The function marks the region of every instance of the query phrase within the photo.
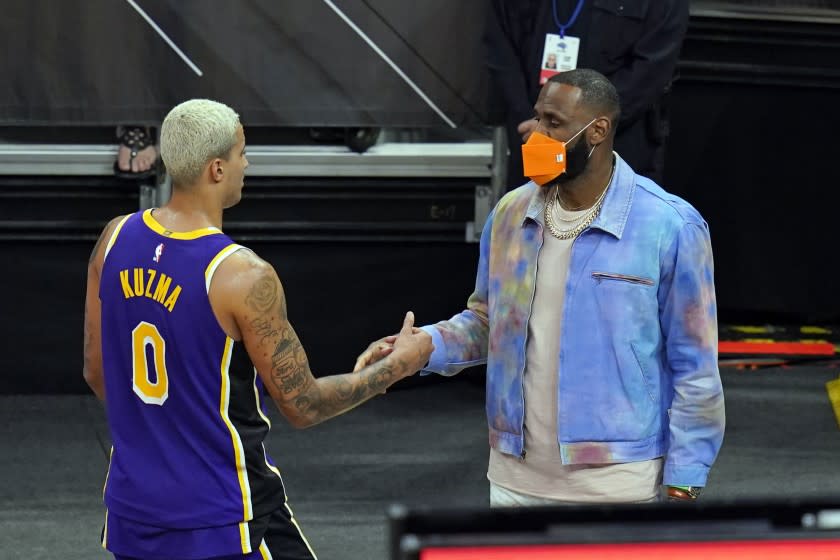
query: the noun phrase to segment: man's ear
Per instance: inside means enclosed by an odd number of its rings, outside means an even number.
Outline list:
[[[597,145],[605,141],[610,135],[613,125],[612,120],[606,116],[600,116],[592,124],[590,128],[592,131],[589,139],[591,145]]]
[[[209,165],[209,170],[211,179],[216,182],[221,182],[224,177],[223,166],[223,162],[220,158],[215,158]]]

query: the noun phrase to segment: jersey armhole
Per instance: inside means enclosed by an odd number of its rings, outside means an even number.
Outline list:
[[[115,243],[118,236],[122,228],[126,221],[130,218],[132,214],[129,214],[122,219],[115,228],[111,235],[109,240],[106,246],[105,252],[103,258],[103,264],[109,253]]]
[[[247,249],[239,244],[232,243],[224,248],[215,255],[208,265],[205,271],[205,281],[206,291],[208,295],[214,273],[220,264],[228,257],[240,249]]]

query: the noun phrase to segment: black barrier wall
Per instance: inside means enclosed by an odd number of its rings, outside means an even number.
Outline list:
[[[224,231],[274,265],[283,283],[288,303],[288,315],[307,351],[314,375],[351,372],[357,356],[371,341],[399,330],[406,311],[414,311],[418,324],[437,322],[461,310],[473,288],[479,245],[464,242],[464,222],[472,218],[472,190],[475,179],[391,180],[393,188],[381,184],[385,179],[370,179],[366,187],[357,183],[358,179],[329,181],[310,178],[278,180],[257,178],[247,179],[242,202],[227,213]],[[9,177],[0,180],[0,243],[10,273],[0,275],[2,307],[0,368],[6,372],[1,393],[74,393],[88,391],[82,379],[83,317],[87,262],[98,233],[110,217],[137,210],[137,191],[94,176],[68,179]]]
[[[724,320],[771,321],[775,320],[840,322],[840,302],[831,281],[839,238],[836,228],[840,193],[835,187],[838,178],[837,155],[840,145],[834,123],[840,122],[840,71],[837,64],[840,49],[840,11],[832,20],[807,17],[791,10],[763,16],[744,14],[727,18],[694,9],[681,57],[679,80],[675,83],[671,111],[672,132],[667,159],[665,187],[691,201],[709,222],[715,254],[718,303]]]
[[[248,243],[251,247],[275,266],[283,283],[288,303],[289,318],[307,351],[313,373],[317,376],[351,371],[357,356],[372,340],[399,331],[405,311],[414,310],[418,322],[428,323],[447,318],[461,309],[472,289],[477,255],[474,245],[458,244],[423,245],[409,244],[401,246],[348,243],[330,247],[308,243]],[[83,318],[86,266],[92,243],[69,242],[60,244],[20,244],[7,255],[21,268],[15,273],[2,275],[0,290],[4,295],[3,310],[4,319],[0,331],[4,344],[0,365],[4,374],[3,394],[32,393],[82,393],[88,390],[82,378]]]

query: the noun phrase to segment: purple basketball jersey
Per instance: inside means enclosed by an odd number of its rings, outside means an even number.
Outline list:
[[[192,530],[238,525],[227,542],[215,543],[209,556],[251,552],[248,522],[284,505],[285,494],[280,476],[262,445],[270,426],[264,412],[264,388],[241,343],[230,339],[219,325],[208,299],[209,284],[218,264],[240,247],[215,227],[191,232],[170,232],[160,225],[149,210],[129,216],[120,224],[108,244],[100,282],[102,310],[102,347],[108,419],[113,445],[104,498],[109,513],[123,519],[166,531]],[[115,553],[134,555],[149,551],[133,550],[130,544]]]

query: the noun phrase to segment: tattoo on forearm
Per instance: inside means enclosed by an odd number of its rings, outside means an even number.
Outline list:
[[[300,414],[306,417],[313,423],[317,423],[335,416],[350,409],[380,393],[392,384],[398,376],[398,372],[408,367],[403,361],[395,364],[377,364],[372,371],[363,371],[359,373],[331,376],[308,384],[293,401],[294,406]]]
[[[306,417],[311,418],[317,417],[317,413],[313,414],[312,409],[312,400],[308,394],[300,394],[294,401],[294,405],[297,410],[301,412],[302,415]]]
[[[272,274],[267,274],[256,282],[246,298],[246,303],[256,315],[247,322],[262,344],[275,344],[271,356],[270,374],[273,387],[283,396],[284,406],[293,407],[298,416],[305,418],[312,424],[328,419],[346,411],[382,392],[406,372],[408,366],[404,361],[383,360],[365,368],[358,373],[331,376],[316,380],[311,374],[306,354],[292,327],[286,321],[286,308],[281,286]]]
[[[354,392],[353,385],[347,380],[339,376],[334,385],[335,389],[335,398],[336,402],[345,402],[353,398]]]
[[[368,379],[368,385],[371,390],[375,392],[380,392],[388,387],[392,383],[395,376],[394,368],[388,365],[382,365],[376,369],[373,373],[371,373]]]
[[[301,388],[307,380],[308,371],[304,353],[304,364],[299,364],[297,360],[297,350],[295,346],[301,347],[298,341],[297,345],[290,335],[289,329],[285,329],[286,331],[275,348],[272,358],[272,376],[275,386],[285,394],[289,394]]]

